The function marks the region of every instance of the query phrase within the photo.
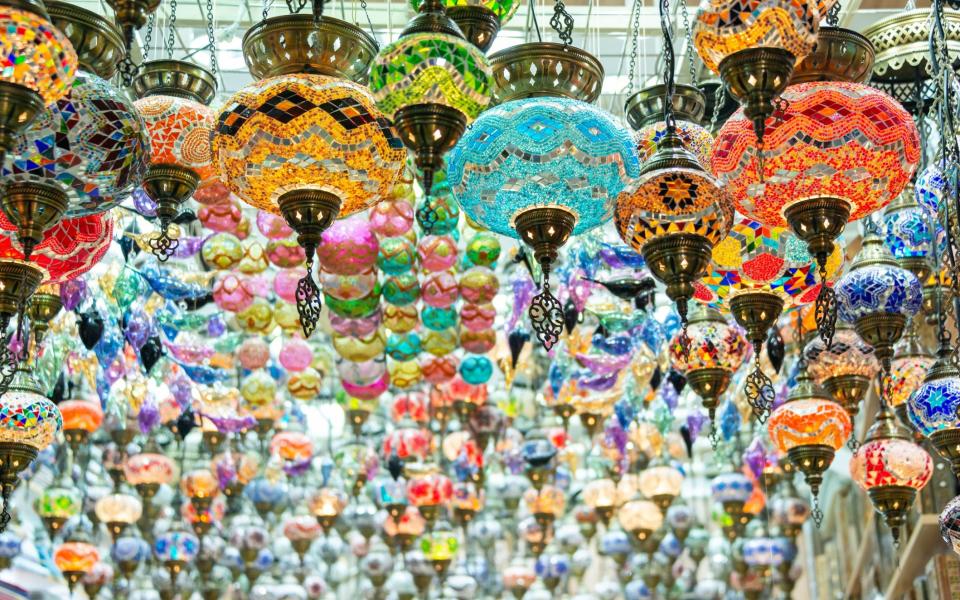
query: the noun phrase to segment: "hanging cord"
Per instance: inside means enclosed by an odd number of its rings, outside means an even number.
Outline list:
[[[637,75],[637,66],[639,51],[640,23],[640,0],[634,0],[632,7],[631,20],[631,48],[629,65],[628,82],[626,91],[628,96],[634,92]]]
[[[550,25],[554,29],[565,46],[572,44],[572,35],[574,27],[574,19],[566,9],[563,0],[555,0],[553,16],[550,21]]]
[[[170,7],[168,23],[168,33],[165,42],[165,49],[168,60],[173,58],[176,39],[177,1],[178,0],[170,0]]]
[[[211,73],[216,77],[218,73],[218,66],[217,51],[214,27],[214,23],[213,0],[206,0],[206,21],[208,41],[210,56],[210,61]]]
[[[371,36],[374,40],[375,46],[379,49],[379,44],[376,40],[376,36],[375,31],[370,15],[369,16],[367,1],[365,0],[360,0],[360,6],[366,18]]]
[[[688,9],[685,1],[679,3],[681,10],[681,14],[685,35],[685,48],[689,71],[692,85],[696,86],[698,83],[698,78],[694,51],[694,47]]]
[[[529,10],[532,21],[537,37],[538,42],[542,42],[542,36],[540,28],[538,23],[537,16],[536,6],[534,0],[529,0]]]

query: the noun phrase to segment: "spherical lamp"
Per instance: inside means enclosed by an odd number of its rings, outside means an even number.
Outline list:
[[[934,223],[927,211],[916,203],[914,186],[908,185],[896,200],[885,209],[883,216],[883,241],[899,265],[913,273],[921,283],[926,283],[932,273],[933,266],[930,255],[934,241]]]
[[[945,506],[938,519],[941,536],[944,541],[951,546],[952,550],[960,556],[960,496],[954,498]]]
[[[58,405],[62,416],[64,437],[73,450],[75,455],[78,451],[80,446],[87,442],[89,436],[99,428],[103,420],[103,411],[99,403],[99,398],[94,401],[86,400],[65,400]]]
[[[52,538],[59,533],[66,521],[80,513],[82,509],[83,500],[79,491],[76,487],[68,487],[60,483],[56,483],[52,486],[45,488],[37,502],[37,513]]]
[[[100,560],[100,554],[96,547],[87,541],[78,539],[65,542],[58,546],[53,555],[54,563],[67,580],[68,586],[72,590],[85,574],[91,571],[96,563]]]
[[[926,436],[942,456],[951,462],[951,468],[955,474],[960,473],[960,372],[951,360],[949,349],[941,348],[937,358],[921,384],[907,401],[907,412],[914,429],[920,434]]]
[[[417,167],[422,170],[424,194],[430,196],[435,172],[443,167],[443,157],[458,141],[468,123],[477,117],[490,101],[491,70],[488,61],[481,51],[465,39],[458,25],[446,15],[443,0],[423,0],[416,16],[412,19],[396,41],[382,48],[371,66],[370,87],[378,106],[393,122],[403,143],[415,154]],[[436,216],[427,215],[431,224]]]
[[[663,513],[656,504],[648,500],[634,499],[623,504],[617,511],[617,519],[623,530],[630,534],[636,543],[643,545],[661,526],[663,522]]]
[[[325,487],[318,490],[309,500],[309,509],[325,532],[329,532],[347,504],[349,500],[347,495],[340,490],[329,487]]]
[[[676,498],[679,496],[684,479],[683,472],[663,461],[657,461],[641,471],[638,483],[639,492],[645,497],[653,501],[664,514]]]
[[[580,494],[584,504],[592,508],[604,525],[608,525],[617,507],[617,487],[615,482],[608,478],[602,478],[593,480],[587,483]]]
[[[711,496],[714,502],[721,504],[725,513],[732,519],[732,528],[738,535],[743,533],[748,522],[752,519],[752,515],[743,509],[754,490],[753,482],[743,474],[738,472],[726,472],[715,476],[711,482]]]
[[[883,383],[888,397],[888,401],[902,423],[909,428],[913,428],[908,412],[908,400],[923,383],[929,371],[936,360],[922,345],[915,325],[914,326],[907,330],[899,344],[895,349],[889,376]]]
[[[572,235],[589,231],[611,218],[615,201],[639,173],[639,162],[629,136],[609,114],[588,104],[597,97],[602,71],[599,61],[587,53],[564,46],[544,42],[520,45],[490,58],[494,67],[499,105],[484,112],[464,134],[448,156],[447,179],[463,211],[473,221],[495,233],[523,240],[533,250],[534,258],[543,270],[542,292],[532,300],[529,315],[538,339],[548,349],[558,341],[562,326],[562,307],[549,290],[549,273],[560,249]],[[569,82],[568,77],[583,77],[576,82]]]
[[[872,346],[864,342],[856,332],[848,326],[841,326],[837,330],[829,349],[819,337],[809,342],[804,351],[810,374],[817,384],[821,385],[834,399],[846,409],[852,420],[859,412],[860,404],[880,370],[880,366]]]
[[[97,500],[95,510],[98,520],[106,524],[115,544],[129,526],[137,522],[143,514],[143,504],[139,499],[131,495],[123,493],[110,493]]]
[[[655,154],[658,146],[667,133],[667,125],[665,121],[664,103],[668,101],[666,85],[658,84],[640,90],[627,99],[624,109],[627,121],[634,130],[634,140],[637,146],[638,157],[642,164]],[[708,167],[710,163],[710,153],[713,142],[713,136],[700,123],[704,116],[707,100],[702,91],[696,87],[679,83],[674,90],[672,112],[675,122],[676,133],[680,138],[684,147],[694,155],[701,166]]]

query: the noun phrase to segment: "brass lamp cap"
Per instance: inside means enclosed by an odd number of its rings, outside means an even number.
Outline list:
[[[646,125],[664,120],[664,110],[667,100],[667,90],[665,84],[658,84],[640,90],[632,95],[626,100],[624,109],[627,121],[633,129],[638,130]],[[699,123],[703,119],[707,103],[707,99],[702,90],[694,86],[685,84],[677,84],[672,99],[673,114],[676,119]]]
[[[94,73],[105,79],[111,79],[116,72],[117,68],[125,53],[122,34],[118,27],[102,15],[70,3],[57,0],[47,0],[46,7],[52,23],[66,35],[76,51],[81,68]]]
[[[33,294],[47,276],[46,270],[33,263],[12,259],[0,259],[0,315],[11,316],[17,313],[22,302]]]
[[[401,38],[412,34],[423,33],[444,34],[464,38],[462,30],[446,13],[443,2],[439,0],[425,0],[421,5],[417,14],[407,25],[400,34]]]
[[[591,103],[600,96],[604,72],[602,65],[596,57],[584,50],[571,46],[549,42],[534,42],[514,46],[489,56],[494,76],[493,103],[498,104],[512,100],[534,97],[551,96],[565,97]]]
[[[252,26],[246,33],[243,40],[243,52],[249,71],[256,80],[275,76],[300,73],[325,75],[347,79],[359,83],[366,83],[370,64],[378,51],[376,42],[367,32],[352,24],[326,15],[316,24],[311,14],[289,14],[266,19]]]
[[[917,81],[931,78],[929,59],[930,53],[930,25],[931,9],[927,7],[908,11],[898,11],[894,15],[880,20],[864,30],[863,35],[869,39],[875,49],[875,60],[873,68],[873,80],[885,83],[908,83],[912,86]],[[943,15],[943,24],[946,37],[947,52],[954,57],[960,56],[960,12],[944,8]]]
[[[148,61],[142,64],[133,82],[133,89],[138,98],[159,95],[170,96],[192,100],[208,105],[216,96],[217,86],[213,74],[205,68],[190,62],[170,59]]]
[[[818,35],[818,39],[813,51],[802,59],[795,68],[789,84],[819,81],[837,81],[863,83],[869,79],[874,65],[875,53],[873,45],[866,37],[852,30],[837,27],[821,26]]]

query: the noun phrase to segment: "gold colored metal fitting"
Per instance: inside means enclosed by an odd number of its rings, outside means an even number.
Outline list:
[[[876,510],[883,515],[886,524],[890,527],[895,543],[899,543],[900,530],[906,523],[906,516],[916,496],[917,489],[907,486],[877,486],[867,491],[869,497]]]
[[[12,316],[18,313],[22,302],[31,296],[40,285],[46,276],[45,270],[35,264],[11,259],[0,259],[0,315]]]
[[[937,450],[941,456],[949,461],[954,475],[960,477],[960,429],[952,428],[937,431],[930,433],[928,437],[931,443]]]
[[[862,340],[873,347],[877,357],[884,369],[888,369],[894,354],[894,346],[900,339],[906,327],[906,316],[900,313],[890,313],[885,312],[866,315],[857,319],[854,325],[856,331]]]
[[[880,20],[865,29],[862,34],[870,40],[876,51],[875,63],[873,69],[873,80],[883,82],[898,82],[913,83],[930,77],[930,7],[905,11],[898,11],[894,15]],[[945,9],[943,26],[946,36],[947,51],[952,57],[960,56],[960,12]]]
[[[256,79],[300,73],[317,74],[346,79],[362,84],[367,82],[370,64],[378,52],[376,41],[359,26],[325,15],[315,24],[312,14],[290,14],[267,18],[252,26],[244,35],[242,47],[246,63],[251,74]]]
[[[534,257],[540,265],[551,265],[557,260],[559,250],[568,240],[576,224],[576,216],[570,211],[564,208],[556,207],[535,207],[524,210],[513,217],[513,223],[518,235],[534,252]]]
[[[104,79],[112,79],[125,53],[123,36],[120,29],[104,16],[71,3],[54,0],[46,0],[46,6],[51,21],[70,41],[78,56],[78,61],[81,69],[92,72]]]
[[[843,231],[850,215],[850,204],[841,199],[829,197],[800,200],[784,209],[784,216],[794,234],[806,243],[809,254],[817,259],[818,264],[825,264],[834,247],[834,242]]]
[[[761,344],[765,341],[770,329],[780,316],[783,310],[784,302],[783,298],[777,294],[764,291],[747,291],[734,296],[729,300],[730,309],[737,323],[745,329],[747,339],[755,345]]]
[[[216,96],[216,79],[210,71],[196,64],[187,61],[170,59],[145,61],[141,66],[132,84],[135,95],[139,98],[161,95],[193,100],[205,105],[209,104]]]
[[[131,31],[143,27],[146,23],[149,15],[155,12],[161,3],[161,0],[107,0],[107,4],[113,9],[116,21],[123,29]]]
[[[690,371],[685,375],[687,383],[701,399],[704,407],[708,410],[710,420],[714,422],[715,412],[719,404],[719,399],[729,386],[732,378],[732,373],[726,369],[718,368],[710,368],[706,369],[697,369]]]
[[[0,81],[0,161],[4,160],[6,153],[14,149],[20,136],[27,131],[37,116],[45,107],[43,99],[38,92],[24,86],[6,81]]]
[[[786,88],[793,72],[796,59],[793,54],[780,48],[764,47],[757,47],[742,50],[728,56],[719,63],[718,68],[726,88],[743,106],[745,116],[752,121],[758,141],[762,142],[766,119],[774,113],[774,102]]]
[[[792,448],[787,453],[790,460],[799,471],[804,474],[806,482],[815,496],[818,495],[824,474],[829,467],[835,455],[835,451],[831,446],[823,445],[805,445]]]
[[[142,184],[145,192],[157,205],[157,215],[161,222],[173,220],[179,213],[180,206],[193,195],[199,184],[199,177],[193,169],[173,164],[153,164],[148,167],[147,172],[144,176]]]
[[[823,382],[823,388],[845,409],[852,419],[859,413],[860,404],[870,387],[870,378],[857,374],[845,374],[827,378]]]
[[[517,45],[489,56],[493,72],[493,104],[500,104],[508,101],[533,97],[556,96],[592,103],[600,96],[604,72],[601,62],[593,55],[577,47],[551,42],[534,42]]]
[[[464,37],[480,50],[485,53],[490,49],[501,27],[500,20],[494,12],[482,5],[459,5],[447,7],[446,14],[455,22],[462,32]]]
[[[707,238],[698,234],[682,233],[675,233],[651,239],[643,245],[642,254],[653,276],[666,286],[666,294],[676,303],[682,319],[686,318],[687,304],[694,294],[694,283],[701,278],[709,265],[712,255],[712,246]]]
[[[666,85],[658,84],[640,90],[632,95],[626,100],[624,108],[627,121],[633,129],[638,130],[645,126],[664,119],[664,110],[667,102],[671,100],[667,94]],[[671,102],[673,115],[676,119],[699,123],[703,119],[707,103],[707,99],[699,88],[686,84],[677,84]]]
[[[339,215],[341,203],[340,199],[333,194],[321,190],[311,189],[297,189],[282,194],[278,200],[278,206],[287,223],[298,235],[298,243],[305,248],[310,247],[315,248],[320,244],[322,234]]]
[[[57,185],[28,181],[14,181],[7,185],[0,203],[0,207],[11,223],[17,227],[19,241],[22,246],[25,259],[29,261],[34,248],[44,240],[44,232],[59,223],[66,210],[69,202],[66,192]]]
[[[458,109],[435,103],[424,103],[404,106],[395,113],[393,123],[398,135],[408,149],[414,152],[416,165],[423,173],[423,188],[426,195],[430,195],[435,172],[444,168],[443,156],[456,145],[465,130],[467,121],[466,116]]]
[[[863,83],[869,79],[874,65],[875,53],[872,42],[864,36],[852,30],[836,27],[820,26],[818,34],[817,42],[812,52],[804,57],[796,66],[789,84],[817,81],[837,81]]]

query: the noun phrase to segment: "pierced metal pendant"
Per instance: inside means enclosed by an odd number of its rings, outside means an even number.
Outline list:
[[[532,327],[544,348],[549,351],[559,340],[564,324],[562,307],[558,300],[550,291],[549,285],[545,282],[542,292],[532,299],[528,313]]]
[[[752,409],[754,415],[760,424],[764,423],[770,414],[775,395],[771,380],[764,374],[760,367],[758,359],[752,372],[748,374],[745,387],[745,396]]]
[[[168,233],[168,226],[162,224],[158,235],[149,239],[149,244],[153,255],[161,262],[165,262],[174,255],[179,245],[179,240],[170,237]]]
[[[301,327],[305,338],[309,338],[316,328],[322,309],[321,292],[312,275],[313,260],[307,262],[307,274],[298,283],[296,291],[296,301]]]
[[[572,35],[574,27],[574,19],[567,10],[562,0],[555,0],[554,13],[550,21],[551,27],[557,32],[558,36],[564,43],[564,45],[569,45],[573,43]]]
[[[836,292],[826,284],[826,279],[821,272],[821,288],[815,301],[815,319],[819,335],[824,344],[828,349],[832,347],[832,343],[836,328],[837,314],[837,307]]]

